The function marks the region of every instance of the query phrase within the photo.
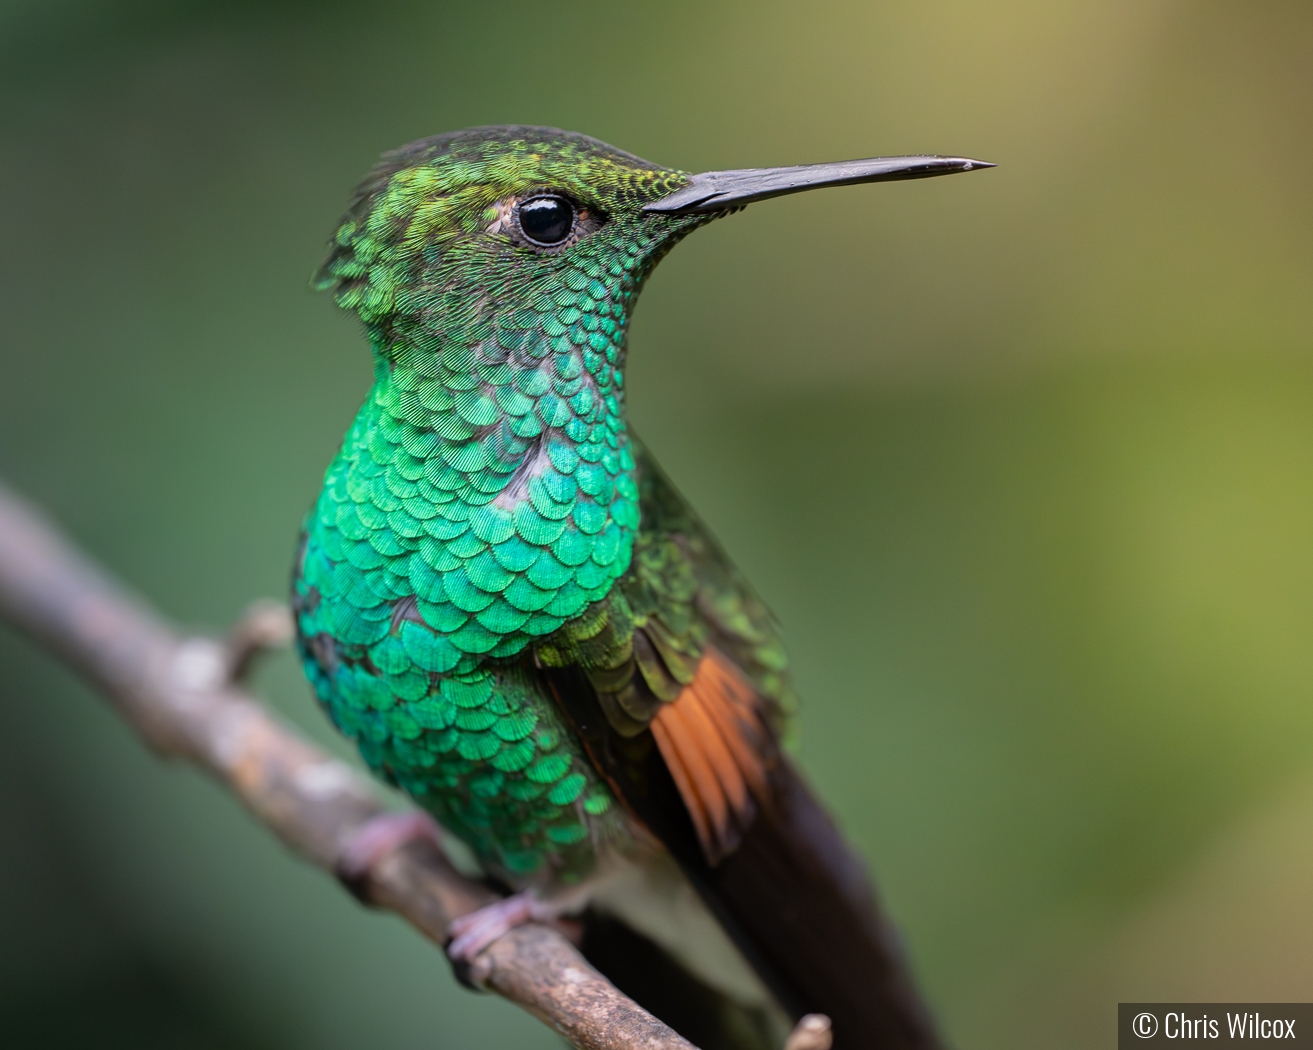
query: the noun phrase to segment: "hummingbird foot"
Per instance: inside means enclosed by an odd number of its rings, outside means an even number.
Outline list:
[[[468,964],[488,946],[515,927],[532,922],[554,924],[559,917],[559,909],[538,899],[528,891],[508,897],[453,920],[447,929],[452,939],[447,948],[447,953],[452,962]]]
[[[368,903],[367,889],[366,885],[371,869],[386,856],[409,842],[419,840],[431,842],[441,848],[442,844],[439,829],[431,817],[417,810],[382,813],[370,819],[356,829],[342,845],[336,865],[336,873],[340,881],[358,898]]]

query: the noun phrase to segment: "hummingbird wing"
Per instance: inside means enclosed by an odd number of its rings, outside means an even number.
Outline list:
[[[811,1011],[829,1014],[840,1046],[928,1048],[941,1046],[912,982],[897,935],[880,912],[866,872],[779,743],[792,701],[784,650],[771,614],[650,456],[635,441],[643,525],[630,568],[568,667],[559,658],[544,661],[552,694],[578,733],[589,757],[627,809],[663,843],[782,1006],[795,1017]]]

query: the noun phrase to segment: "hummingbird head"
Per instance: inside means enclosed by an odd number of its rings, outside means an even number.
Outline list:
[[[632,303],[645,277],[669,248],[696,227],[759,199],[823,186],[943,174],[991,165],[959,158],[909,157],[767,169],[752,169],[692,174],[657,165],[583,135],[542,127],[490,126],[437,135],[387,154],[356,191],[315,280],[318,287],[335,289],[338,304],[359,314],[369,330],[377,353],[389,362],[406,349],[480,348],[482,358],[495,360],[547,341],[566,339],[580,350],[590,346],[615,366]],[[601,362],[583,361],[593,375]]]
[[[316,279],[319,287],[335,289],[338,304],[359,314],[373,335],[377,352],[390,359],[401,346],[421,342],[439,351],[455,339],[468,346],[487,341],[508,313],[527,310],[569,325],[582,302],[586,314],[605,302],[610,320],[623,327],[632,295],[665,249],[712,215],[657,215],[642,208],[688,185],[689,176],[648,162],[583,135],[545,128],[501,126],[470,129],[424,139],[387,154],[358,188]]]

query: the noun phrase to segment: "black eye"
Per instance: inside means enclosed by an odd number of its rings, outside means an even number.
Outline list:
[[[546,246],[556,245],[567,239],[574,228],[575,210],[569,200],[556,196],[539,196],[523,202],[519,207],[519,225],[525,237],[535,244]]]

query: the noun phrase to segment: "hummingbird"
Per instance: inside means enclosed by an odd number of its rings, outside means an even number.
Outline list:
[[[375,377],[304,522],[291,585],[300,657],[322,707],[371,769],[466,846],[507,898],[452,924],[449,956],[464,963],[518,922],[571,919],[585,955],[623,991],[705,1050],[778,1047],[792,1022],[810,1011],[829,1015],[839,1047],[932,1048],[942,1044],[864,870],[783,745],[796,704],[784,645],[772,614],[626,422],[626,334],[638,294],[659,260],[688,233],[757,201],[810,189],[945,175],[993,166],[961,157],[915,156],[693,174],[652,163],[584,135],[540,126],[486,126],[433,136],[386,154],[355,191],[314,282],[360,319],[372,351]],[[413,821],[383,819],[356,844],[368,854],[420,831]]]

